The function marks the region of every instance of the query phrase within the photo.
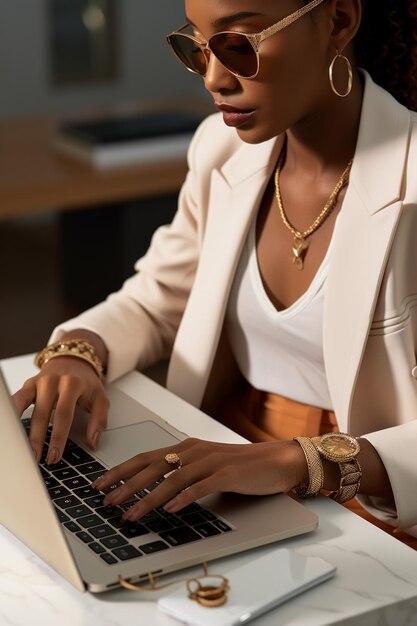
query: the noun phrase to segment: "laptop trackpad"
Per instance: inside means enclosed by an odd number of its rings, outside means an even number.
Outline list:
[[[105,431],[102,435],[99,447],[96,453],[97,458],[101,460],[110,467],[121,463],[140,453],[163,447],[177,444],[180,440],[151,420],[138,423]]]

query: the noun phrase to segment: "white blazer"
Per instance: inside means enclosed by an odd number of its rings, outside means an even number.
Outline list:
[[[404,108],[365,74],[365,90],[358,140],[348,186],[335,235],[325,291],[323,328],[325,365],[329,389],[340,430],[367,437],[382,457],[392,485],[397,510],[388,509],[384,502],[361,496],[362,503],[379,517],[402,529],[417,525],[417,312],[417,115]],[[257,145],[244,144],[217,114],[206,119],[196,133],[189,150],[189,171],[179,198],[179,207],[172,224],[157,230],[148,253],[135,266],[137,273],[106,301],[56,329],[51,339],[56,341],[64,331],[84,327],[101,335],[109,350],[108,380],[114,379],[136,367],[142,368],[170,355],[167,388],[199,407],[218,379],[228,374],[223,350],[219,359],[219,345],[224,344],[223,323],[230,289],[245,239],[277,160],[283,136]]]

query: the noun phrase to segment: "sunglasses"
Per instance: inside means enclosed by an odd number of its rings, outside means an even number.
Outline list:
[[[229,31],[217,33],[211,37],[207,43],[202,42],[192,35],[182,32],[191,27],[189,23],[167,36],[167,42],[181,63],[185,65],[188,70],[203,77],[206,75],[209,61],[209,53],[212,52],[225,68],[235,76],[247,79],[255,78],[259,71],[259,47],[262,42],[285,28],[319,5],[324,0],[312,0],[302,8],[292,13],[271,26],[256,34],[247,34]]]

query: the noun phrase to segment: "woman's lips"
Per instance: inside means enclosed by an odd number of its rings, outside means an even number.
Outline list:
[[[216,104],[216,108],[222,112],[223,116],[224,123],[228,126],[233,127],[238,127],[242,125],[248,121],[252,117],[256,110],[246,110],[238,109],[229,105],[223,104]]]

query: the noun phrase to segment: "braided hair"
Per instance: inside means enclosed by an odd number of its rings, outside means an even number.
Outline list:
[[[400,102],[412,110],[417,110],[417,0],[362,0],[363,10],[362,23],[355,39],[354,44],[359,66],[367,70],[376,82],[388,91]]]

